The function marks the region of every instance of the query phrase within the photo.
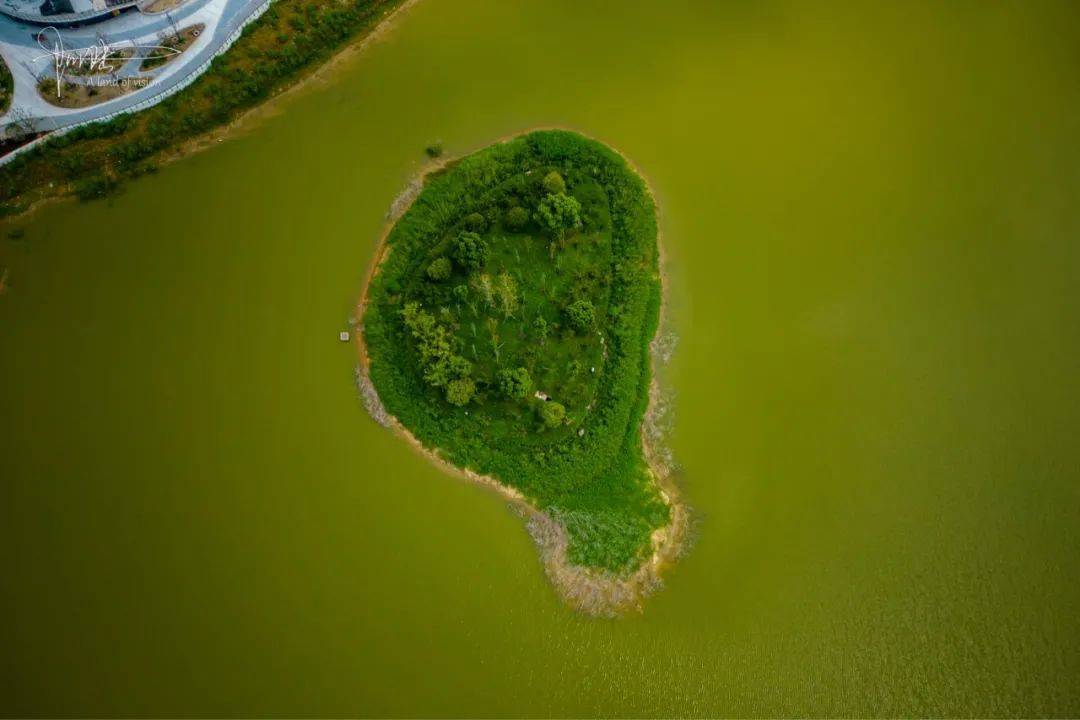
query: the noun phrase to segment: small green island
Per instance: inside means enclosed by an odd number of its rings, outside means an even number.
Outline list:
[[[657,222],[653,198],[645,182],[618,153],[598,142],[567,130],[535,131],[486,148],[428,173],[416,197],[387,234],[362,301],[361,368],[384,414],[428,452],[475,477],[492,480],[530,510],[550,575],[566,596],[582,608],[605,612],[634,602],[658,582],[656,565],[673,539],[673,516],[680,509],[648,461],[642,433],[652,381],[650,344],[657,332],[662,299]]]

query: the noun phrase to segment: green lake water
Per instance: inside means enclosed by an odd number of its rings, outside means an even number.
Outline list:
[[[107,202],[57,204],[0,229],[0,265],[9,268],[8,292],[0,298],[0,711],[8,715],[1073,715],[1080,714],[1080,17],[1075,3],[602,2],[514,0],[422,0],[380,42],[237,137],[136,182]],[[351,313],[388,206],[423,162],[423,146],[439,138],[453,155],[542,124],[570,127],[617,146],[647,174],[659,198],[669,274],[669,319],[681,342],[664,378],[677,399],[672,444],[697,522],[694,545],[639,617],[594,620],[567,611],[548,584],[523,524],[497,495],[443,474],[365,416],[353,387],[354,349],[336,338]]]

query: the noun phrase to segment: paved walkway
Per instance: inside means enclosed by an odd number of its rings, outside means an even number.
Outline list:
[[[35,118],[37,131],[48,131],[101,118],[141,103],[179,84],[218,52],[230,37],[266,0],[189,0],[169,14],[178,29],[200,23],[206,25],[201,34],[180,56],[158,69],[144,73],[133,72],[134,64],[124,68],[124,75],[140,75],[154,78],[149,85],[120,97],[88,108],[72,109],[56,107],[41,98],[36,86],[39,78],[53,72],[52,58],[38,45],[37,35],[41,28],[0,15],[0,51],[14,78],[14,96],[8,114],[0,117],[0,128],[7,124],[14,109],[21,108]],[[121,49],[132,42],[139,45],[158,45],[158,33],[171,29],[166,14],[147,14],[131,10],[118,17],[84,27],[60,30],[65,49],[89,48],[102,40]]]

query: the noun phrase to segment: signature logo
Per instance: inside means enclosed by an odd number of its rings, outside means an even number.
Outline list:
[[[88,76],[87,85],[121,84],[114,78],[103,82],[93,78],[98,75],[111,75],[117,72],[124,63],[133,58],[147,59],[153,53],[155,57],[164,58],[181,53],[177,48],[160,45],[139,45],[129,40],[114,45],[101,38],[92,46],[74,49],[65,47],[62,35],[57,28],[50,26],[39,31],[36,40],[44,53],[32,59],[34,63],[47,58],[52,60],[57,97],[61,97],[61,91],[65,78],[72,76]],[[146,85],[148,78],[132,77],[124,79],[124,84],[138,85],[140,81]]]

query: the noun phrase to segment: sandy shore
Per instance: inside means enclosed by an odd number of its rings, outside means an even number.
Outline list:
[[[622,576],[571,564],[567,557],[568,538],[563,527],[551,517],[534,506],[518,491],[503,484],[493,477],[457,467],[443,458],[438,448],[426,447],[383,406],[368,374],[368,354],[364,340],[362,323],[370,284],[390,251],[387,240],[391,230],[422,190],[427,176],[445,167],[450,160],[443,159],[424,168],[394,201],[379,239],[356,309],[356,316],[361,322],[354,333],[358,356],[357,383],[365,407],[375,420],[407,441],[416,451],[447,472],[484,486],[502,495],[526,520],[528,531],[538,546],[545,571],[560,596],[572,607],[586,614],[609,617],[643,609],[644,599],[663,586],[662,575],[677,559],[685,547],[690,523],[689,509],[683,501],[675,480],[670,454],[662,445],[661,415],[665,408],[655,370],[666,362],[671,338],[664,333],[667,309],[667,278],[663,270],[665,259],[661,234],[658,227],[658,247],[662,298],[658,330],[650,344],[650,359],[653,377],[649,389],[649,402],[641,427],[644,454],[651,473],[670,509],[671,522],[652,533],[652,556],[630,575]],[[658,220],[659,211],[651,185],[639,169],[624,157],[629,167],[643,179],[654,204]],[[564,128],[537,127],[497,139],[502,142],[535,130]]]

